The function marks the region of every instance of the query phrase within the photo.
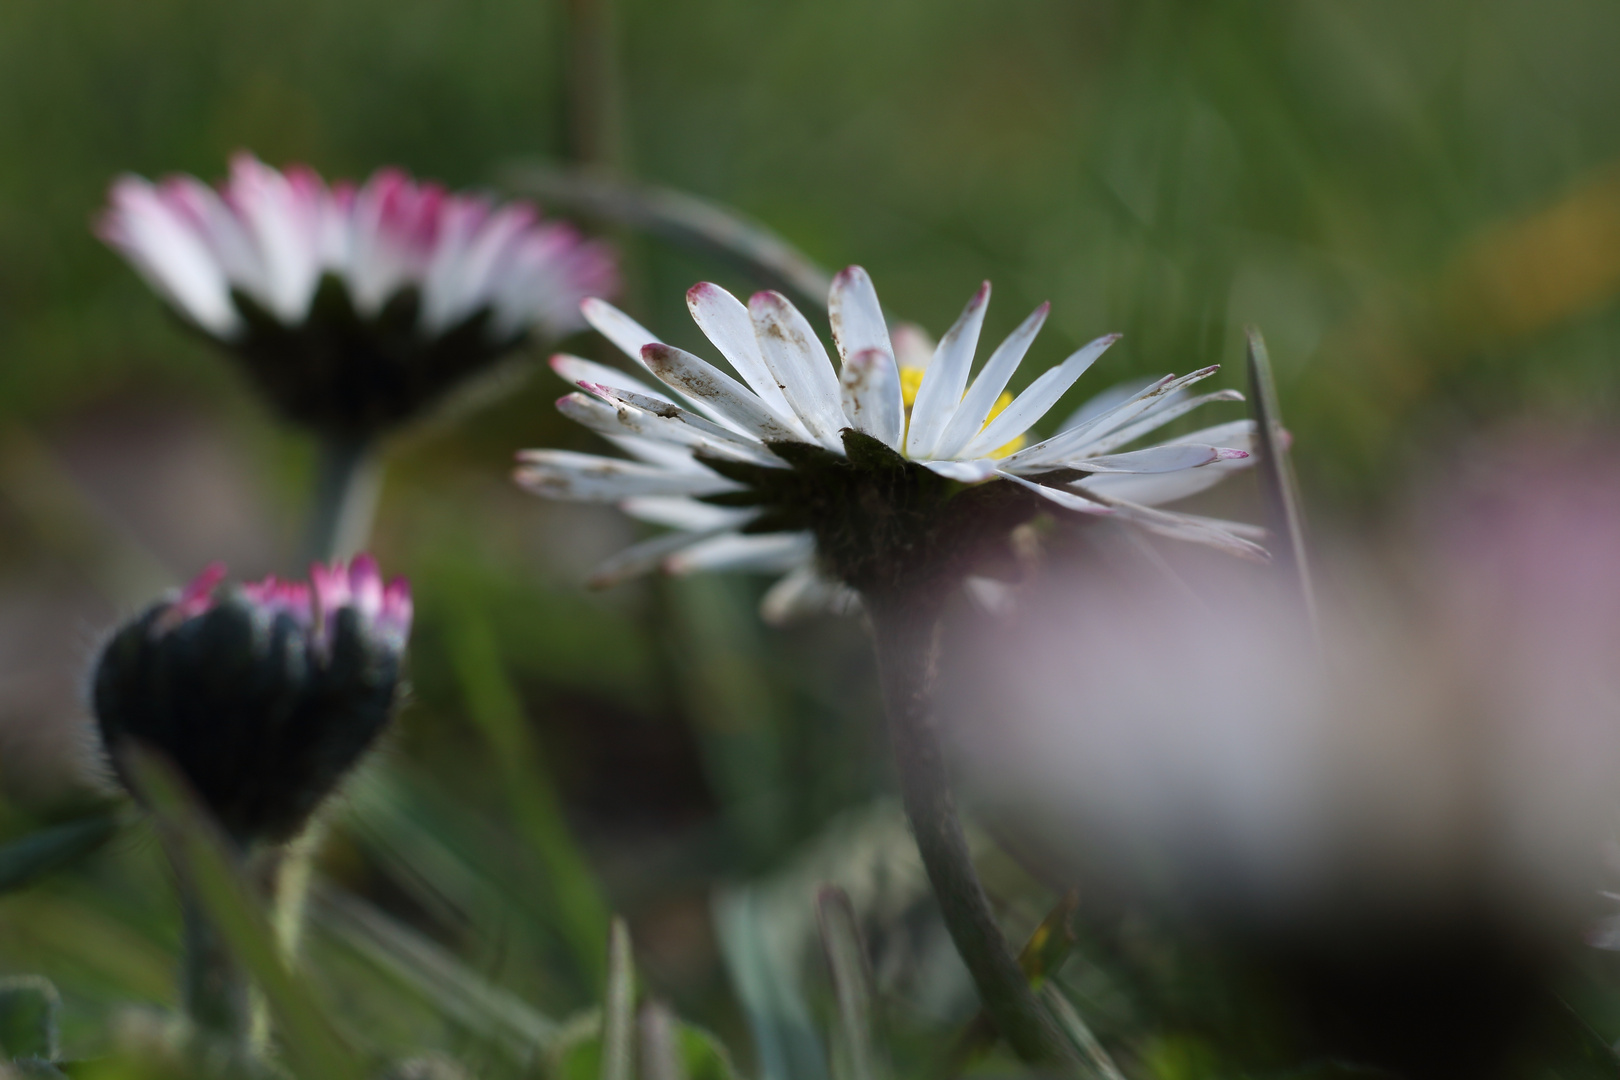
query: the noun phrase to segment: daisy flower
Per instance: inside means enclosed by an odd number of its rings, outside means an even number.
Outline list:
[[[360,185],[327,182],[305,166],[279,171],[246,154],[234,157],[229,178],[216,189],[191,176],[172,176],[155,184],[134,175],[117,179],[96,228],[184,321],[241,357],[258,384],[290,418],[322,430],[364,435],[405,420],[456,383],[514,349],[533,333],[553,340],[581,327],[579,301],[616,289],[616,267],[609,250],[520,202],[499,205],[480,194],[454,193],[386,167]]]
[[[745,304],[715,284],[698,284],[686,296],[692,317],[737,377],[689,352],[664,344],[623,313],[597,298],[582,304],[585,318],[657,380],[650,383],[570,355],[552,358],[555,371],[581,388],[558,401],[560,411],[618,444],[629,460],[547,449],[520,452],[516,480],[531,491],[555,498],[618,503],[627,513],[673,530],[613,556],[593,577],[599,585],[660,566],[673,573],[722,569],[787,572],[764,600],[768,619],[894,586],[922,565],[948,576],[1037,508],[1120,520],[1157,533],[1264,559],[1252,527],[1154,508],[1209,486],[1249,462],[1253,425],[1246,420],[1211,427],[1158,445],[1130,448],[1148,434],[1210,402],[1242,400],[1236,391],[1190,394],[1217,366],[1110,391],[1092,400],[1050,437],[1034,437],[1030,431],[1119,335],[1099,337],[1044,372],[1015,397],[1005,389],[1047,318],[1044,303],[998,345],[970,379],[990,290],[987,281],[935,347],[910,327],[889,331],[870,278],[859,266],[836,276],[828,300],[838,368],[802,313],[777,292],[759,292]]]
[[[355,764],[386,726],[400,695],[400,670],[413,616],[409,584],[401,577],[385,584],[372,557],[363,554],[347,564],[314,565],[309,583],[273,578],[228,588],[223,564],[212,564],[185,588],[161,600],[115,632],[102,651],[93,676],[93,706],[112,769],[122,770],[121,748],[130,740],[156,749],[172,760],[229,835],[244,846],[259,840],[278,842],[297,834],[317,806]]]

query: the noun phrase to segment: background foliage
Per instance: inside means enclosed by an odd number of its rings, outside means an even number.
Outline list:
[[[87,799],[73,768],[79,671],[109,622],[216,556],[244,575],[285,568],[299,528],[312,448],[269,418],[228,365],[178,329],[87,227],[116,172],[220,174],[234,149],[353,176],[390,161],[457,185],[496,183],[516,160],[591,160],[740,208],[829,266],[865,264],[890,310],[942,331],[981,277],[996,283],[988,333],[998,337],[1043,298],[1055,305],[1029,374],[1103,331],[1127,334],[1074,401],[1111,380],[1225,361],[1235,387],[1243,322],[1267,331],[1316,520],[1377,519],[1403,491],[1395,478],[1441,436],[1479,418],[1540,409],[1603,423],[1615,412],[1620,260],[1619,9],[1600,0],[1368,2],[1224,0],[823,0],[819,3],[484,0],[259,0],[8,0],[0,9],[0,776],[5,837]],[[853,620],[764,632],[752,614],[759,583],[729,578],[647,583],[592,596],[577,584],[632,528],[612,514],[537,503],[505,480],[516,447],[591,444],[550,410],[559,381],[532,366],[500,400],[471,403],[396,444],[375,547],[419,592],[412,701],[387,752],[343,806],[324,870],[368,905],[321,919],[317,970],[349,1029],[375,1048],[505,1046],[598,998],[606,910],[629,915],[648,985],[787,1076],[822,1070],[790,1002],[736,1001],[725,974],[777,948],[749,939],[751,891],[710,917],[715,888],[782,874],[807,911],[816,875],[838,879],[884,842],[888,781],[866,642]],[[0,899],[0,972],[44,971],[62,986],[70,1053],[97,1052],[116,1002],[169,1003],[175,928],[162,860],[136,831],[70,874]],[[624,237],[632,312],[677,344],[696,344],[680,298],[702,276],[746,288],[722,268],[643,239]],[[932,1000],[916,981],[914,1027],[962,1015],[963,994]],[[913,969],[942,954],[926,925],[901,923]],[[410,933],[419,969],[401,974],[396,930]],[[1095,990],[1104,1022],[1131,1022]]]

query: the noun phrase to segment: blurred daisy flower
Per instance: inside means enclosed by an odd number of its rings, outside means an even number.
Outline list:
[[[777,292],[758,292],[745,304],[714,284],[698,284],[686,296],[691,315],[740,380],[691,353],[664,344],[626,315],[597,298],[583,303],[584,317],[658,381],[654,385],[573,356],[554,357],[553,369],[582,389],[559,400],[559,410],[614,442],[634,460],[545,449],[520,452],[518,482],[547,497],[616,503],[632,515],[674,530],[613,556],[593,577],[601,585],[660,566],[673,573],[722,569],[786,572],[765,598],[764,614],[772,620],[917,583],[920,577],[960,578],[977,558],[1041,508],[1120,519],[1158,533],[1264,559],[1248,526],[1151,508],[1209,486],[1248,463],[1253,425],[1243,419],[1160,444],[1131,450],[1137,440],[1209,402],[1242,400],[1235,391],[1187,394],[1217,367],[1104,393],[1048,438],[1032,438],[1031,429],[1116,339],[1112,334],[1087,344],[1013,396],[1005,390],[1048,315],[1043,303],[995,349],[969,380],[991,288],[986,282],[936,347],[911,327],[890,334],[871,280],[858,266],[836,276],[828,298],[838,369],[805,317]]]
[[[328,183],[305,166],[279,171],[244,153],[232,159],[230,177],[216,189],[191,176],[172,176],[155,184],[134,175],[117,179],[95,229],[101,238],[122,254],[183,320],[240,356],[257,383],[289,418],[326,432],[365,436],[409,418],[452,386],[516,348],[532,334],[552,340],[580,328],[579,301],[615,290],[618,275],[611,252],[562,223],[544,220],[532,206],[517,202],[498,205],[483,195],[452,192],[386,167],[362,184]]]
[[[132,740],[170,758],[229,835],[240,844],[290,839],[384,729],[400,696],[400,670],[412,620],[412,593],[403,577],[385,584],[372,557],[361,554],[350,563],[313,566],[309,583],[275,579],[222,588],[226,568],[212,564],[185,588],[161,600],[117,631],[102,650],[92,681],[93,704],[104,746],[115,771],[122,768],[121,746]]]
[[[1202,1015],[1241,1018],[1233,1048],[1265,1026],[1266,1009],[1286,1018],[1300,1059],[1352,1061],[1378,1075],[1496,1077],[1579,1073],[1553,1056],[1588,1059],[1590,1032],[1564,996],[1586,968],[1579,941],[1620,949],[1620,919],[1590,926],[1611,886],[1620,766],[1620,459],[1612,438],[1584,435],[1570,417],[1553,417],[1483,431],[1431,463],[1404,525],[1385,524],[1376,545],[1342,534],[1329,546],[1319,635],[1303,625],[1297,598],[1237,563],[1169,558],[1051,567],[1013,616],[959,638],[946,661],[941,720],[976,805],[1050,881],[1088,883],[1087,918],[1098,928],[1128,912],[1183,957],[1236,965],[1241,975],[1204,980],[1223,1000]],[[1156,972],[1190,970],[1154,957]]]

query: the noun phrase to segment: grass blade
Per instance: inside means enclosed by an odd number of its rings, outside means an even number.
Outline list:
[[[1071,1040],[1082,1056],[1082,1060],[1090,1065],[1095,1075],[1103,1080],[1125,1080],[1124,1075],[1066,997],[1053,982],[1047,982],[1039,992],[1039,996],[1052,1013],[1066,1036]]]
[[[785,953],[794,947],[773,936],[769,901],[759,888],[745,887],[718,893],[713,908],[715,927],[732,986],[748,1022],[762,1080],[828,1080],[824,1046],[814,1027],[808,1006],[799,993],[797,966]]]
[[[1286,434],[1281,422],[1274,376],[1263,337],[1257,328],[1250,326],[1247,330],[1247,361],[1251,408],[1257,431],[1259,453],[1256,468],[1274,547],[1271,553],[1275,564],[1294,577],[1301,602],[1313,632],[1317,626],[1315,595],[1305,548],[1303,519],[1296,481],[1288,455]]]
[[[716,204],[679,191],[627,181],[598,171],[528,163],[506,170],[505,183],[515,191],[536,198],[543,204],[645,231],[676,244],[718,256],[757,279],[819,310],[825,310],[831,279],[827,272],[770,229]]]
[[[194,892],[196,901],[263,993],[275,1020],[280,1044],[295,1073],[306,1080],[363,1080],[365,1072],[310,994],[286,966],[267,917],[238,872],[222,838],[194,804],[181,778],[165,760],[135,747],[129,753],[129,766],[140,790],[162,826],[178,873]]]
[[[540,1056],[556,1036],[560,1026],[516,996],[491,983],[433,941],[373,907],[363,899],[333,887],[319,887],[314,894],[313,914],[317,924],[410,988],[467,1031],[483,1037],[500,1039],[521,1061]]]
[[[817,916],[820,934],[837,1004],[838,1021],[835,1040],[834,1071],[839,1080],[885,1080],[889,1072],[875,1038],[874,1002],[869,965],[856,916],[848,895],[839,887],[824,887],[817,896]]]
[[[53,871],[70,865],[98,850],[118,831],[120,820],[116,812],[102,812],[35,831],[0,848],[0,894],[18,889]]]
[[[601,1080],[634,1080],[633,1050],[634,1026],[634,969],[628,928],[623,919],[617,917],[612,920],[609,936],[606,991],[602,1025],[602,1055]]]
[[[686,1080],[686,1074],[677,1039],[677,1021],[670,1009],[660,1001],[647,1001],[639,1013],[639,1043],[642,1080]]]
[[[581,971],[593,991],[603,986],[600,943],[608,933],[607,909],[592,869],[570,833],[518,694],[502,662],[498,640],[487,620],[468,606],[457,612],[455,632],[449,635],[451,657],[466,700],[469,716],[488,740],[518,824],[528,842],[545,866],[546,876],[566,939]]]

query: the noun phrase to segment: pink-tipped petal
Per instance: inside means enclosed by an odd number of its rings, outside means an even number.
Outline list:
[[[316,288],[325,273],[341,279],[359,315],[374,318],[402,289],[415,288],[420,300],[417,332],[430,339],[486,311],[485,333],[507,345],[533,328],[555,338],[583,325],[578,305],[588,296],[613,294],[619,283],[612,251],[566,225],[544,220],[527,202],[497,204],[482,194],[451,194],[438,184],[419,182],[397,168],[383,167],[358,186],[345,181],[329,185],[313,170],[300,164],[277,170],[245,152],[232,157],[229,176],[216,191],[189,177],[170,178],[157,187],[132,176],[116,181],[95,230],[188,318],[215,336],[229,339],[243,329],[230,294],[236,288],[285,325],[299,325],[309,318]]]
[[[840,378],[843,410],[850,423],[855,429],[880,440],[892,449],[899,451],[904,427],[904,407],[898,369],[891,354],[885,349],[873,348],[856,352],[846,359]]]
[[[840,430],[850,425],[842,410],[839,382],[825,349],[806,318],[779,292],[765,291],[752,295],[748,305],[758,344],[766,366],[799,420],[811,436],[831,449],[841,450]]]
[[[367,552],[354,557],[349,566],[349,581],[353,607],[367,618],[372,620],[381,612],[383,600],[383,584],[375,559]]]
[[[843,362],[847,364],[852,356],[860,352],[874,349],[894,355],[894,349],[874,286],[865,270],[859,266],[850,266],[834,277],[829,296],[829,314],[833,335]]]
[[[408,580],[402,576],[396,576],[388,584],[383,593],[381,611],[377,621],[379,629],[402,638],[408,636],[414,613],[413,599]]]
[[[226,576],[227,568],[223,562],[216,561],[207,565],[197,576],[182,589],[180,595],[169,608],[168,616],[173,622],[177,623],[204,613],[212,606],[214,592]]]

